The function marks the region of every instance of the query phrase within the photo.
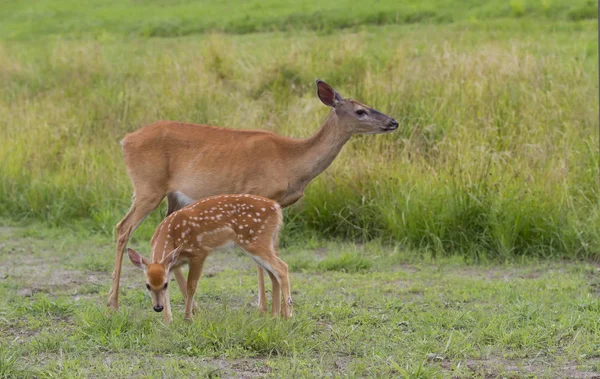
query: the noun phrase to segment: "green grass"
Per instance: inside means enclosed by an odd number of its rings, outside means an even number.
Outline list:
[[[78,5],[66,2],[2,2],[0,10],[0,82],[0,217],[19,223],[37,222],[109,235],[128,209],[132,190],[125,171],[118,141],[128,132],[162,118],[237,128],[258,128],[298,138],[315,132],[329,111],[315,97],[314,79],[323,78],[346,96],[359,99],[400,120],[401,128],[391,135],[354,137],[329,169],[308,186],[304,200],[287,211],[283,243],[319,237],[399,243],[421,254],[445,255],[460,254],[474,261],[491,258],[501,261],[521,256],[597,258],[600,245],[598,201],[597,22],[568,15],[597,5],[587,2],[548,1],[474,2],[470,4],[424,2],[401,4],[383,1],[376,6],[355,5],[346,13],[347,3],[321,4],[298,2],[277,6],[253,2],[204,4],[197,29],[245,33],[237,23],[246,13],[261,33],[238,35],[210,33],[174,38],[145,38],[138,23],[173,17],[196,19],[199,3],[179,2],[162,12],[163,2],[110,3]],[[373,12],[387,14],[397,7],[420,11],[431,8],[436,15],[426,22],[373,25],[367,20]],[[298,28],[286,18],[297,13],[314,20],[313,12],[355,21],[330,22],[330,34],[308,21]],[[164,213],[164,205],[136,231],[136,237],[147,241]],[[89,257],[88,268],[106,268]],[[210,28],[200,21],[212,20],[219,25]],[[290,28],[273,27],[270,18]]]
[[[486,21],[501,18],[520,18],[551,20],[569,20],[574,21],[597,18],[596,2],[589,0],[524,0],[462,1],[458,0],[442,1],[380,0],[375,4],[345,0],[325,3],[313,0],[303,0],[291,2],[255,0],[251,1],[230,0],[226,1],[178,1],[148,0],[106,1],[94,0],[83,3],[71,0],[52,1],[44,0],[33,3],[26,1],[15,2],[9,1],[0,2],[0,37],[15,39],[29,39],[51,34],[66,34],[78,36],[105,36],[114,34],[144,37],[172,37],[214,31],[242,34],[265,31],[290,31],[306,29],[329,33],[341,28],[350,28],[365,25],[376,25],[418,23],[438,23]]]
[[[0,377],[150,377],[215,376],[323,377],[327,376],[432,378],[453,377],[569,377],[598,374],[600,330],[597,268],[588,264],[552,263],[530,258],[514,264],[498,266],[490,263],[477,266],[464,265],[460,259],[420,258],[400,247],[370,243],[359,246],[347,243],[321,242],[291,246],[280,253],[290,265],[294,316],[289,322],[259,316],[256,308],[256,276],[252,261],[240,252],[218,252],[209,258],[196,297],[200,310],[191,324],[183,321],[183,300],[179,291],[172,291],[174,322],[166,327],[160,315],[153,312],[143,287],[143,276],[125,261],[120,311],[111,313],[103,306],[110,283],[110,269],[90,268],[83,257],[92,255],[107,268],[113,260],[113,249],[102,236],[76,237],[64,229],[3,230],[0,241],[6,254],[0,254],[0,293],[4,306],[0,312]],[[33,296],[22,296],[24,290],[31,290]],[[301,269],[295,262],[309,262]],[[147,252],[148,242],[139,249]],[[370,262],[366,267],[355,262]]]

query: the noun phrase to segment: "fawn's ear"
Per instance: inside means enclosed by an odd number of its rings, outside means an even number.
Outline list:
[[[183,244],[178,247],[172,251],[166,256],[164,257],[160,263],[164,266],[167,271],[177,262],[180,252],[183,248]]]
[[[323,81],[318,78],[316,82],[317,86],[317,94],[320,100],[326,105],[331,107],[335,107],[339,102],[343,100],[342,96],[337,93],[330,85]]]
[[[130,248],[127,249],[127,250],[130,261],[136,266],[141,269],[145,271],[148,264],[148,261],[140,254],[136,251]]]

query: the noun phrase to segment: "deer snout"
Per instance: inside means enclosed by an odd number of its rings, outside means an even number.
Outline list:
[[[164,308],[164,307],[160,305],[157,305],[153,307],[154,311],[157,312],[162,312]]]
[[[397,129],[399,124],[397,120],[395,119],[391,119],[387,124],[387,129],[389,130],[393,130]]]

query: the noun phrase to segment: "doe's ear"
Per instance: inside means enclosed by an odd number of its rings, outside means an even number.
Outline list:
[[[168,270],[176,263],[180,253],[183,247],[183,244],[178,247],[172,251],[166,256],[164,257],[160,263],[164,266],[166,270]]]
[[[148,261],[136,251],[130,248],[127,249],[127,250],[129,258],[132,263],[139,268],[145,271],[148,264]]]
[[[317,94],[320,100],[326,105],[331,107],[335,107],[339,102],[343,100],[342,96],[337,93],[330,85],[323,81],[318,78],[316,82],[317,86]]]

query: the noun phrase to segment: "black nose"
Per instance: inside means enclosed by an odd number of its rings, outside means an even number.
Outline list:
[[[392,118],[388,124],[389,127],[392,128],[397,128],[399,124],[397,120],[393,119]]]
[[[154,311],[158,312],[162,312],[162,311],[164,307],[162,306],[155,306],[153,307]]]

